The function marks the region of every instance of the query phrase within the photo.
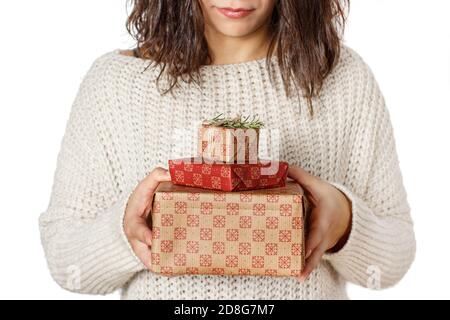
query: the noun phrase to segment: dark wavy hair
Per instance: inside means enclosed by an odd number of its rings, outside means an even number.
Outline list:
[[[288,96],[292,94],[292,80],[296,90],[300,88],[302,94],[307,100],[312,115],[312,100],[320,91],[326,78],[333,70],[340,56],[341,38],[344,31],[349,0],[278,0],[271,21],[271,43],[267,58],[267,68],[271,71],[270,59],[273,55],[277,56],[285,89]],[[140,58],[152,60],[154,64],[161,66],[158,82],[165,71],[169,81],[169,86],[164,93],[171,91],[180,81],[201,83],[199,68],[211,61],[204,33],[204,19],[199,0],[128,0],[132,8],[127,21],[127,30],[138,43],[134,53]]]

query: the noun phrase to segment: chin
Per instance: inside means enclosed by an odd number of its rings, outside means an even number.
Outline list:
[[[232,30],[226,29],[228,30],[221,30],[220,32],[224,35],[229,37],[233,37],[237,38],[249,36],[248,35],[252,33],[245,30]]]
[[[216,29],[221,33],[227,36],[232,37],[245,37],[253,33],[258,29],[252,25],[246,24],[232,24],[234,25],[220,26],[216,26]]]

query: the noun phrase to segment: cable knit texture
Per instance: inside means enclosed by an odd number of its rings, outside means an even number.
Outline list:
[[[39,218],[42,241],[52,276],[63,288],[80,293],[107,294],[122,288],[123,299],[346,299],[345,282],[351,282],[364,286],[384,288],[396,284],[407,271],[415,255],[415,241],[409,206],[399,165],[392,125],[383,97],[371,70],[355,52],[344,46],[339,63],[327,80],[319,97],[314,100],[315,116],[310,118],[306,101],[298,95],[286,97],[276,59],[265,59],[231,65],[204,66],[200,71],[204,80],[201,85],[183,83],[173,94],[161,95],[155,83],[159,68],[147,68],[150,61],[122,55],[119,50],[107,53],[96,60],[82,82],[69,119],[58,160],[53,190],[48,209]],[[352,201],[353,225],[349,240],[339,253],[327,255],[305,284],[293,278],[207,276],[164,277],[148,272],[134,254],[123,232],[123,220],[126,203],[135,186],[156,166],[167,167],[168,159],[192,155],[196,149],[196,129],[201,121],[219,114],[258,114],[267,125],[269,138],[261,141],[261,155],[276,157],[302,167],[340,189]],[[274,65],[274,80],[272,84],[265,63]]]

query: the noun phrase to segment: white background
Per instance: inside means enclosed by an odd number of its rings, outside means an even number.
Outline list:
[[[130,48],[132,43],[125,30],[126,0],[84,0],[72,1],[44,0],[38,1],[25,0],[21,1],[0,1],[0,260],[0,298],[51,299],[81,299],[100,298],[72,294],[62,290],[51,280],[41,246],[38,229],[38,215],[47,208],[57,156],[71,106],[81,80],[95,58],[117,48]],[[450,269],[449,249],[450,237],[449,167],[450,163],[450,25],[450,2],[446,0],[353,0],[346,40],[371,66],[385,95],[393,121],[400,160],[414,220],[418,245],[416,260],[408,274],[398,286],[378,293],[350,285],[350,296],[355,299],[450,298],[450,281],[447,274]],[[118,293],[105,298],[118,299]]]

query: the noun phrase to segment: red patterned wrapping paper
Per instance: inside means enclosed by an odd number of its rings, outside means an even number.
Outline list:
[[[178,185],[195,187],[213,190],[227,191],[228,192],[284,187],[287,177],[289,165],[285,162],[259,162],[255,164],[219,163],[210,163],[201,158],[188,158],[169,161],[169,169],[173,183]]]
[[[222,162],[233,163],[256,163],[258,159],[259,145],[259,137],[260,133],[259,129],[235,129],[211,126],[203,124],[199,129],[198,138],[198,156]]]
[[[168,276],[185,275],[237,275],[260,276],[299,276],[304,266],[304,223],[308,210],[308,203],[302,188],[297,183],[290,181],[283,188],[248,191],[237,193],[220,192],[188,187],[178,186],[168,183],[162,183],[155,194],[152,215],[153,242],[152,247],[152,272]]]

